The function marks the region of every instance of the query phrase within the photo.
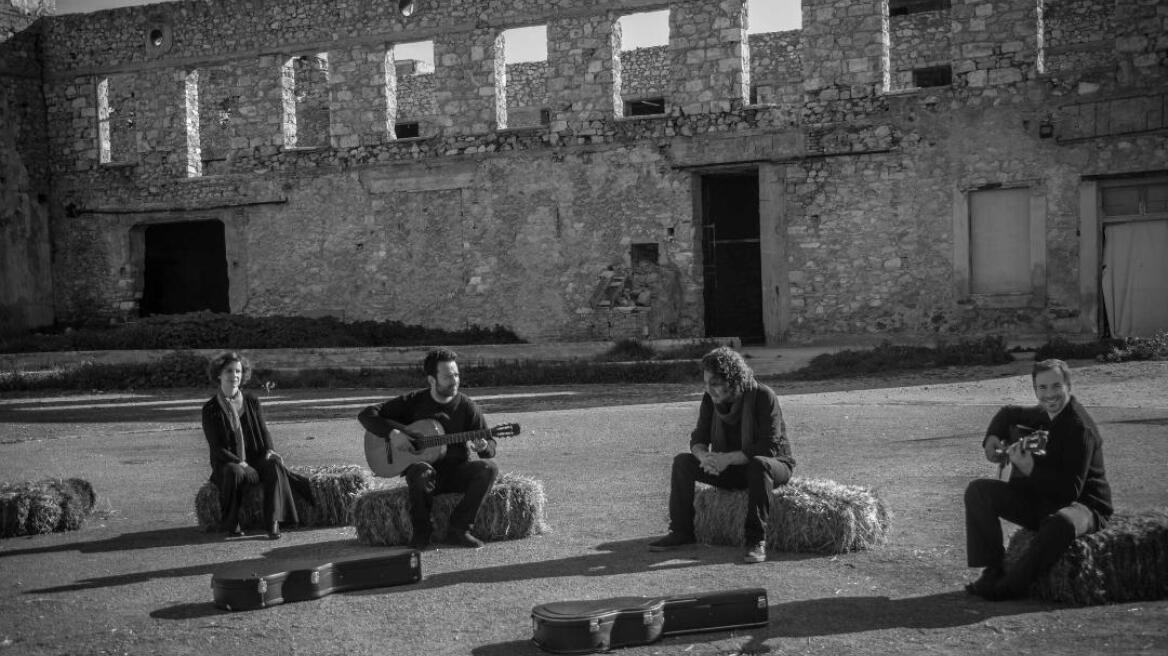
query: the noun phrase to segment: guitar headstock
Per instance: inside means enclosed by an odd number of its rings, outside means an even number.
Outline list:
[[[518,435],[521,429],[519,423],[504,423],[491,428],[489,432],[492,438],[512,437]]]

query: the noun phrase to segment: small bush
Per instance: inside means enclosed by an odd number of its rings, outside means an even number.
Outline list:
[[[660,360],[698,360],[710,351],[723,344],[715,340],[701,340],[688,342],[662,350],[658,350],[652,346],[634,338],[617,341],[609,350],[594,359],[599,362],[626,362]]]
[[[634,338],[630,338],[618,341],[604,353],[596,357],[597,361],[619,362],[653,360],[657,355],[656,349]]]
[[[315,318],[279,316],[265,317],[199,312],[179,315],[159,315],[108,328],[80,328],[62,327],[56,331],[0,336],[0,352],[27,352],[85,350],[168,349],[222,348],[226,345],[236,349],[273,348],[317,348],[334,347],[448,345],[512,343],[522,342],[511,330],[501,326],[486,328],[475,325],[455,331],[404,324],[396,321],[368,321],[344,322],[332,317]]]
[[[999,336],[990,336],[976,340],[962,340],[955,344],[942,343],[935,347],[893,345],[887,341],[872,349],[864,350],[845,350],[834,353],[825,353],[813,358],[807,366],[780,377],[798,380],[815,380],[937,367],[1003,364],[1014,360],[1006,349],[1004,339]]]
[[[1066,360],[1071,359],[1093,359],[1106,362],[1120,362],[1138,360],[1159,360],[1168,359],[1168,331],[1160,331],[1151,337],[1109,338],[1083,343],[1074,343],[1062,337],[1055,337],[1038,349],[1035,355],[1036,361],[1054,358]]]
[[[1123,340],[1119,343],[1114,344],[1108,351],[1100,355],[1098,359],[1107,362],[1121,362],[1139,360],[1163,360],[1168,359],[1168,331],[1159,331],[1153,337],[1147,338],[1134,337]]]

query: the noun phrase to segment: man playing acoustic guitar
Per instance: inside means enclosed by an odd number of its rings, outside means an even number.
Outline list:
[[[458,391],[460,379],[456,352],[439,347],[428,352],[422,364],[429,386],[365,408],[357,419],[370,434],[388,440],[393,431],[404,433],[414,446],[409,451],[415,455],[422,451],[417,447],[426,436],[410,425],[423,420],[437,420],[445,434],[477,431],[469,444],[479,456],[478,460],[470,460],[467,441],[451,442],[433,462],[415,461],[402,471],[409,488],[413,536],[410,547],[421,550],[428,548],[432,538],[431,512],[435,493],[461,492],[464,496],[452,512],[444,542],[464,547],[479,548],[484,544],[471,533],[475,519],[498,474],[498,467],[492,459],[496,451],[496,441],[490,437],[483,414],[471,399]]]
[[[1101,437],[1091,417],[1071,393],[1071,380],[1066,362],[1052,359],[1034,363],[1032,374],[1033,389],[1039,402],[1038,406],[1006,406],[999,410],[989,425],[983,444],[988,461],[1013,465],[1008,482],[987,477],[970,482],[965,494],[965,508],[968,566],[985,568],[979,578],[965,587],[969,593],[994,601],[1023,597],[1033,579],[1057,561],[1076,537],[1104,528],[1112,513],[1110,488],[1105,475]],[[1003,534],[999,517],[1037,532],[1036,538],[1008,571],[1003,569]]]

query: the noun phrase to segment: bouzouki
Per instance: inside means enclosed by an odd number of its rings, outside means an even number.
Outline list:
[[[393,430],[386,439],[367,431],[364,434],[365,455],[369,466],[375,475],[382,477],[398,476],[411,465],[419,462],[434,463],[445,454],[446,445],[480,439],[496,439],[518,435],[521,427],[516,423],[501,424],[492,428],[445,434],[441,424],[436,419],[421,419],[406,427],[412,432],[424,436],[416,441],[417,453],[411,452],[412,439],[401,431]]]

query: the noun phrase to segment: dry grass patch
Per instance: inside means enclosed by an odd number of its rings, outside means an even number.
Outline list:
[[[767,547],[780,551],[791,552],[838,553],[869,549],[885,542],[890,524],[890,513],[882,499],[866,487],[839,484],[829,480],[796,478],[773,490],[767,538]],[[699,483],[695,499],[695,535],[698,541],[711,544],[742,545],[748,493],[744,490],[723,490]]]
[[[509,472],[501,475],[485,499],[474,526],[474,534],[483,540],[492,541],[519,539],[547,532],[545,512],[546,498],[542,481],[529,477]],[[353,508],[353,522],[357,529],[358,542],[370,545],[397,545],[408,544],[412,537],[408,487],[403,483],[366,491],[357,498]],[[440,494],[435,496],[432,517],[436,535],[443,536],[447,532],[450,513],[462,498],[462,494]]]
[[[85,480],[77,478],[68,478],[0,484],[0,537],[8,537],[77,530],[92,510],[96,501],[96,495],[91,484]]]
[[[1117,513],[1104,530],[1077,538],[1050,570],[1039,577],[1031,587],[1031,595],[1039,599],[1084,605],[1168,599],[1168,510],[1159,509],[1136,513]],[[1037,535],[1032,530],[1020,529],[1011,538],[1006,553],[1006,567],[1016,561]]]
[[[301,526],[342,526],[350,523],[350,509],[358,494],[369,486],[373,479],[371,471],[356,465],[331,465],[327,466],[299,466],[289,467],[289,471],[301,474],[309,479],[312,485],[314,505],[310,505],[298,495],[293,495]],[[197,492],[195,502],[196,516],[200,528],[208,531],[219,530],[221,523],[221,514],[218,488],[208,480]],[[241,528],[262,528],[262,489],[258,486],[253,486],[246,492],[239,516]]]

